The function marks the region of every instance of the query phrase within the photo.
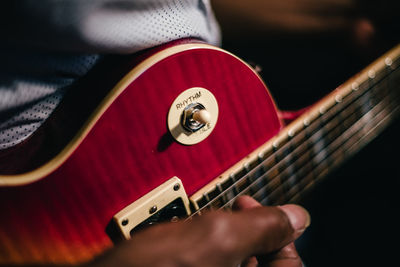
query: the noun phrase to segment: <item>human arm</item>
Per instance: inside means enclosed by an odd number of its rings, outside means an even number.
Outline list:
[[[279,0],[250,0],[246,1],[234,0],[212,0],[213,7],[219,21],[225,38],[246,38],[253,35],[265,35],[269,36],[282,35],[325,34],[338,33],[346,35],[354,40],[355,44],[360,46],[370,45],[374,38],[393,37],[400,31],[400,27],[397,21],[397,13],[400,7],[400,3],[394,0],[372,1],[348,0],[287,0],[283,1]]]

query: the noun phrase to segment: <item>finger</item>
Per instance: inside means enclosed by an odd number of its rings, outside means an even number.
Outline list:
[[[290,205],[278,206],[278,208],[285,212],[288,217],[293,228],[297,231],[296,236],[300,236],[309,225],[310,223],[310,217],[307,211],[301,207],[293,204],[288,204]],[[256,208],[261,207],[261,204],[254,199],[249,196],[240,196],[234,203],[232,208],[236,211],[240,210],[244,210]],[[307,226],[303,229],[304,224]]]
[[[288,205],[278,206],[279,209],[283,211],[289,219],[291,224],[291,225],[295,231],[295,234],[296,238],[300,236],[310,224],[311,223],[311,219],[309,214],[305,209],[300,206],[292,204],[286,204]]]
[[[234,213],[228,220],[230,219],[231,228],[226,235],[231,235],[231,238],[225,238],[221,236],[222,242],[226,242],[235,248],[235,253],[242,253],[243,259],[252,255],[257,255],[275,252],[292,242],[303,233],[305,229],[310,223],[310,218],[308,212],[296,205],[286,205],[281,207],[259,207]],[[225,222],[226,226],[230,222]],[[231,233],[235,233],[234,237]]]
[[[299,230],[295,227],[303,228],[307,226],[308,214],[305,210],[292,204],[293,207],[258,207],[231,213],[221,212],[212,212],[195,218],[190,222],[183,222],[163,224],[149,228],[137,233],[132,239],[97,262],[101,266],[113,266],[110,262],[120,262],[119,266],[129,266],[129,263],[135,263],[135,266],[160,266],[171,265],[179,263],[185,266],[235,266],[251,256],[260,255],[276,252],[296,239]],[[245,205],[258,203],[246,198],[241,204]]]
[[[270,254],[267,256],[261,256],[256,258],[252,257],[243,262],[242,266],[250,267],[255,266],[283,266],[292,267],[302,266],[302,262],[300,257],[297,252],[293,242],[288,245],[278,251],[278,252]],[[241,210],[254,208],[262,206],[261,204],[252,198],[248,196],[243,196],[238,198],[234,204],[233,207],[234,210]],[[293,205],[287,205],[289,206],[280,207],[281,210],[293,209]],[[298,215],[295,215],[293,220],[297,219]],[[296,224],[299,222],[295,221],[294,224]],[[302,234],[301,230],[298,234]],[[293,211],[296,212],[297,208]]]
[[[260,267],[258,261],[255,256],[248,258],[241,263],[240,266],[241,267]]]
[[[298,229],[293,227],[305,228],[307,224],[308,213],[298,206],[292,205],[294,207],[259,207],[235,212],[231,214],[224,212],[211,212],[202,216],[194,218],[191,222],[180,222],[173,224],[166,224],[152,227],[136,234],[124,250],[119,249],[120,259],[124,259],[127,255],[135,260],[138,266],[161,266],[156,263],[168,261],[181,263],[186,266],[235,266],[251,256],[267,254],[278,251],[297,238]],[[242,202],[247,204],[255,202],[247,199]],[[254,260],[248,262],[248,266],[254,266]],[[292,223],[294,216],[297,222]],[[148,251],[153,251],[149,257]]]
[[[267,266],[270,267],[301,267],[304,265],[303,264],[300,257],[297,252],[297,251],[293,242],[283,248],[276,253],[267,256],[257,257],[259,267]]]

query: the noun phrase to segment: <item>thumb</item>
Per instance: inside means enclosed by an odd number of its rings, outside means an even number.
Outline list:
[[[246,267],[255,266],[276,266],[274,267],[283,266],[302,266],[301,260],[297,252],[293,242],[288,245],[280,249],[276,252],[270,254],[258,255],[257,261],[255,257],[252,257],[243,262],[242,266],[248,266]],[[243,210],[255,208],[262,205],[254,199],[248,196],[244,196],[237,199],[233,206],[233,210]],[[291,224],[295,225],[300,224],[298,219],[298,215],[294,214],[297,212],[298,206],[288,205],[279,207],[289,216],[293,217]],[[310,219],[306,213],[306,225],[310,224]],[[301,230],[294,235],[301,234],[303,230],[299,229]],[[299,215],[301,218],[302,214]]]
[[[288,204],[289,205],[278,206],[279,209],[284,212],[292,227],[295,232],[296,239],[301,234],[310,224],[311,219],[309,213],[305,209],[298,205]],[[248,196],[243,196],[238,198],[236,202],[234,203],[233,208],[235,211],[252,209],[262,207],[261,204],[254,199]]]
[[[301,235],[310,223],[310,217],[307,211],[301,207],[296,205],[285,205],[278,207],[255,207],[248,209],[237,211],[232,214],[231,231],[235,234],[237,242],[232,242],[237,245],[237,253],[245,257],[256,255],[261,255],[273,253],[278,251],[292,242]]]

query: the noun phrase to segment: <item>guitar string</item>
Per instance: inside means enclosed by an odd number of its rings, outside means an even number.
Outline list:
[[[327,172],[326,168],[327,169],[332,170],[347,158],[355,154],[351,153],[342,153],[350,149],[345,149],[340,146],[332,145],[332,147],[336,147],[338,149],[333,150],[328,157],[324,158],[318,165],[316,169],[321,167],[322,163],[326,163],[329,158],[335,158],[335,156],[335,154],[339,152],[343,157],[342,158],[336,157],[339,160],[331,162],[328,167],[324,166],[320,173],[314,177],[311,181],[308,181],[306,176],[302,179],[301,183],[305,184],[303,188],[305,188],[311,184],[314,184],[322,172]],[[344,138],[341,140],[345,140],[343,144],[344,145],[352,147],[359,143],[365,138],[363,134],[365,127],[373,125],[372,129],[366,134],[369,135],[371,131],[376,130],[378,126],[382,123],[379,115],[378,119],[374,120],[374,123],[369,122],[349,139]],[[384,116],[387,112],[387,108],[379,112],[381,115],[383,112],[383,120],[387,121],[388,120],[395,115],[398,115],[400,108],[399,106],[395,106],[393,110]],[[262,202],[267,198],[271,198],[275,191],[279,190],[281,188],[277,188],[277,189],[270,193],[270,195],[262,194],[263,198],[256,196],[260,193],[257,192],[252,196],[261,201]],[[301,189],[296,192],[287,192],[285,198],[289,199],[289,200],[294,198],[289,196],[291,194],[301,194]],[[295,185],[299,187],[299,184]],[[291,189],[296,188],[295,186]]]
[[[285,158],[283,160],[274,166],[262,175],[263,176],[259,178],[254,182],[257,183],[266,176],[270,176],[270,173],[279,167],[282,163],[282,162],[286,161]],[[270,185],[280,178],[279,174],[278,174],[268,181],[266,181],[270,183],[264,186],[272,186]],[[239,181],[236,182],[236,183],[232,185],[220,195],[224,195],[229,191],[233,191],[230,189],[234,188]],[[219,195],[218,197],[214,198],[212,202],[208,204],[198,211],[201,211],[211,205],[217,200],[219,199]],[[241,179],[242,180],[249,176],[249,174],[251,175],[253,174],[255,169],[253,169],[253,171]],[[260,165],[265,163],[268,159],[266,160],[264,160]],[[319,133],[317,132],[313,134],[315,135]],[[235,197],[231,198],[234,199],[235,199]],[[257,166],[258,168],[260,167],[258,166]],[[296,162],[298,161],[297,159]]]
[[[325,129],[320,130],[314,133],[309,139],[314,139],[318,140],[319,136],[323,135],[321,133],[320,135],[321,131],[325,130],[325,132],[329,132]],[[303,150],[304,146],[304,144],[303,144],[299,146],[289,155],[287,156],[292,156],[295,152],[297,156],[300,153],[296,151]],[[277,168],[280,168],[283,163],[286,163],[287,160],[282,160],[281,162],[277,163],[271,171],[272,171]],[[269,161],[268,160],[268,159],[261,164],[259,165],[264,165],[262,166],[263,168],[264,166],[265,165],[268,165],[264,163]],[[253,175],[254,171],[257,171],[257,168],[256,168],[247,176],[252,175]],[[272,155],[273,158],[276,155]],[[288,144],[284,145],[287,146]],[[267,173],[268,175],[270,174],[268,173]],[[291,144],[290,142],[289,144]],[[318,124],[318,121],[317,122]]]
[[[260,168],[264,169],[265,165],[276,164],[268,171],[267,176],[271,172],[280,167],[285,161],[288,156],[292,156],[293,152],[285,157],[279,162],[276,162],[276,154],[292,143],[286,143],[283,147],[279,148],[279,150],[275,152],[277,153],[271,155],[263,161],[246,175],[246,176],[240,179],[242,180],[248,176],[253,175],[255,171],[256,173]],[[319,133],[323,130],[319,129],[310,136],[306,141],[311,138],[319,140],[318,138],[322,136],[323,135]],[[307,143],[302,140],[304,142],[295,149],[296,154],[300,154],[302,152],[296,152],[299,150],[305,149],[303,148],[309,144]],[[225,191],[232,189],[236,184],[241,182],[242,181],[238,180]],[[298,133],[292,140],[297,142],[299,140],[294,140],[302,137]],[[314,126],[314,124],[318,124],[318,120],[316,120],[309,126],[310,128]]]
[[[364,146],[377,135],[381,131],[385,129],[385,126],[389,124],[393,119],[393,115],[398,116],[400,115],[400,108],[398,105],[394,111],[388,114],[364,136],[363,136],[351,145],[354,149],[359,150]],[[290,200],[287,202],[292,203],[296,201],[294,200],[300,196],[297,195],[303,194],[316,182],[320,179],[324,177],[323,172],[321,172],[314,178],[316,179],[309,182],[305,185],[303,189],[293,193],[288,193],[290,194],[286,197]],[[339,166],[342,161],[336,162],[329,168],[333,169]],[[348,153],[344,160],[353,155],[353,153]],[[333,152],[336,153],[337,151]],[[289,195],[292,194],[292,196]]]
[[[329,157],[325,157],[324,159],[319,162],[317,168],[319,168],[323,162],[331,158],[339,151],[344,155],[341,156],[347,155],[342,152],[346,151],[348,150],[343,148],[344,145],[340,144],[338,146],[337,142],[339,142],[342,140],[340,139],[345,140],[344,144],[352,144],[347,140],[352,140],[356,139],[356,141],[363,137],[359,137],[360,133],[363,133],[366,128],[367,125],[371,125],[371,123],[367,124],[365,124],[363,128],[357,125],[357,124],[361,123],[367,119],[371,117],[371,114],[372,113],[376,113],[372,115],[373,118],[374,117],[378,114],[383,114],[386,109],[381,110],[377,112],[376,112],[378,108],[381,108],[377,105],[374,109],[369,112],[369,114],[364,115],[359,121],[344,133],[333,142],[328,149],[331,147],[338,148],[335,150],[331,150],[330,153]],[[381,105],[386,104],[387,101],[391,99],[390,95],[378,105]],[[357,129],[357,132],[352,132],[352,137],[347,136],[347,133],[353,131],[353,129]],[[396,104],[399,103],[394,101],[390,104]],[[304,179],[303,178],[300,182],[304,183]],[[286,183],[288,183],[290,178],[288,179],[287,179]],[[305,175],[305,177],[309,176],[310,175]],[[291,187],[294,188],[296,187]]]
[[[351,102],[359,101],[360,97],[361,96],[366,92],[370,91],[373,88],[369,87],[364,90],[364,92],[360,93],[360,96],[356,99],[350,99],[350,103]],[[241,179],[237,181],[229,188],[223,191],[220,195],[222,194],[226,194],[226,193],[232,186],[237,185],[238,182],[241,182],[239,181],[244,179],[242,177]],[[213,203],[209,203],[203,207],[198,211],[200,211],[208,206]],[[342,111],[346,106],[347,105],[343,105],[343,108],[335,113],[336,114]],[[215,200],[219,198],[221,196],[218,196],[213,199],[214,200]],[[337,105],[335,105],[328,111],[332,110],[333,107],[337,107]],[[268,158],[262,162],[263,163],[268,160]],[[301,131],[301,132],[307,129],[308,128],[306,128]],[[300,133],[299,133],[295,136],[299,136]],[[353,94],[349,94],[349,96],[351,95],[355,95]],[[269,158],[274,155],[274,154],[269,157]],[[327,114],[326,112],[324,115]],[[251,170],[254,171],[255,169]],[[313,124],[315,122],[314,120]],[[312,134],[315,135],[315,134],[316,133]],[[281,150],[281,149],[282,148],[278,149]],[[376,82],[375,85],[377,84]],[[334,115],[333,113],[332,115]],[[347,96],[346,97],[347,99]],[[317,122],[317,119],[316,120]]]
[[[261,188],[253,194],[248,194],[263,203],[265,199],[271,199],[271,203],[275,202],[274,201],[272,196],[279,190],[282,190],[287,183],[289,183],[289,178],[283,183],[276,188],[268,194],[267,194],[265,187]],[[359,133],[364,133],[363,129],[368,125],[376,125],[376,119],[379,124],[380,118],[375,115],[374,113],[373,117],[377,117],[374,121],[370,121],[362,127],[358,127],[354,126],[355,129],[358,129],[356,133],[353,133],[350,138],[343,138],[335,140],[344,140],[343,144],[348,144],[348,142],[352,146],[361,140],[361,137],[356,134]],[[339,151],[345,156],[344,152],[343,154],[344,149],[336,144],[331,143],[327,148],[337,148],[332,150],[329,155],[321,160],[313,171],[308,173],[305,177],[309,176],[309,174],[314,173],[316,169],[320,168],[322,165],[324,163],[332,157],[332,155]],[[316,179],[322,173],[327,171],[326,168],[333,169],[335,165],[339,165],[339,163],[343,162],[344,158],[337,162],[333,165],[329,163],[329,166],[324,166],[321,172],[316,175],[312,176],[311,181],[305,181],[306,177],[302,179],[301,182],[306,182],[305,189],[310,183],[314,184]],[[234,201],[238,196],[247,194],[251,190],[253,185],[249,185],[249,186],[239,193],[235,198],[224,204],[221,208],[230,207]],[[385,116],[386,118],[391,116],[391,115],[400,111],[400,107],[396,106],[392,112]],[[289,194],[287,194],[280,197],[281,198],[291,199]],[[376,114],[387,112],[387,108],[384,108]],[[363,116],[359,121],[359,122],[370,116],[370,114]],[[276,203],[279,198],[276,198],[275,201]],[[300,189],[299,191],[294,194],[300,193]],[[347,135],[344,133],[342,136]],[[399,103],[394,101],[393,103]],[[347,154],[349,156],[352,154]],[[350,132],[352,129],[349,129]],[[295,185],[298,186],[299,184]]]
[[[280,162],[279,165],[277,164],[266,173],[265,172],[263,176],[269,175],[269,173],[281,165],[282,162]],[[227,191],[231,189],[233,187],[239,182],[241,182],[239,181],[244,179],[242,178],[233,185],[229,188],[223,192],[222,191],[222,195],[225,195]],[[205,208],[207,208],[207,206],[211,206],[209,205],[214,203],[207,203],[209,204],[207,205],[200,210],[200,211]],[[219,199],[219,197],[215,197],[217,198],[214,198],[213,202],[214,202]],[[275,177],[280,178],[280,176],[278,175]],[[253,173],[255,169],[254,168],[252,173],[249,174],[251,174]],[[257,181],[255,182],[257,182],[261,179],[257,179]],[[315,136],[318,133],[314,133]],[[247,178],[245,177],[249,175],[247,175],[243,178]],[[263,162],[264,163],[266,160]],[[258,165],[257,167],[259,167]]]
[[[286,198],[289,199],[288,203],[294,203],[296,199],[298,199],[299,198],[301,194],[305,194],[307,190],[308,190],[320,179],[324,177],[325,175],[324,170],[326,169],[324,169],[309,181],[304,181],[307,182],[306,185],[304,185],[303,189],[296,192],[291,192],[287,193]],[[271,203],[272,203],[274,198],[273,195],[277,192],[273,192],[267,199],[271,199]],[[330,167],[330,169],[334,169],[338,166],[340,162],[335,162],[335,164],[334,165]],[[266,199],[264,199],[259,202],[262,204],[267,204],[265,200]],[[359,143],[360,142],[356,142],[355,145]],[[397,114],[398,112],[400,110],[397,110]]]
[[[398,101],[400,97],[399,93],[395,94],[393,90],[391,91],[386,88],[386,91],[390,91],[391,93],[395,95],[394,99],[390,105],[395,105],[392,111],[387,112],[389,105],[384,103],[388,100],[392,100],[390,95],[386,96],[384,100],[383,100],[373,108],[376,110],[378,105],[384,105],[384,108],[380,111],[371,116],[369,114],[364,115],[357,123],[360,123],[360,120],[367,120],[371,117],[378,123],[373,123],[365,124],[364,127],[357,127],[353,124],[352,128],[358,129],[355,138],[354,136],[354,132],[351,140],[356,139],[356,141],[352,143],[346,139],[345,145],[349,145],[350,143],[350,147],[343,149],[344,145],[334,146],[339,148],[332,152],[331,151],[331,155],[335,154],[339,151],[342,151],[342,156],[347,158],[355,154],[356,151],[361,149],[361,147],[356,145],[363,141],[366,145],[375,136],[379,133],[377,132],[383,130],[385,125],[388,125],[390,121],[394,120],[393,116],[398,116],[400,111],[399,103],[400,101],[396,102],[396,98]],[[340,162],[335,161],[333,162],[334,166],[338,165],[346,159],[342,159]],[[365,133],[367,128],[372,125],[374,127]],[[304,188],[308,186],[315,181],[311,181],[310,183],[305,185]],[[294,195],[302,193],[300,190]],[[343,151],[347,151],[348,153],[344,155]],[[305,179],[303,179],[299,182],[304,182]],[[368,138],[366,138],[372,134],[374,135]],[[296,187],[291,187],[291,192],[294,188]],[[383,113],[385,116],[381,119]],[[349,152],[351,150],[356,150],[355,151]],[[377,127],[382,124],[383,126]],[[400,81],[400,75],[398,78]],[[293,197],[289,199],[292,199],[295,197]],[[362,140],[366,139],[366,141]],[[285,197],[289,198],[289,196]]]
[[[234,184],[236,184],[242,180],[244,179],[242,179],[238,181]],[[221,193],[226,193],[227,190],[223,192]],[[369,89],[371,88],[367,88],[367,90]],[[232,186],[231,185],[231,187],[232,187]],[[215,200],[215,199],[214,198],[214,200]]]
[[[288,181],[288,183],[293,176],[295,177],[300,175],[295,174],[295,175],[288,176],[290,177],[285,179],[290,179]],[[255,182],[258,183],[258,181]],[[280,178],[282,178],[281,176]],[[267,184],[267,186],[268,186],[268,185]]]

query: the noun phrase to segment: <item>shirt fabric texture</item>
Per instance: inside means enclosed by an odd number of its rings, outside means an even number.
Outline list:
[[[214,45],[220,45],[220,36],[219,29],[208,0],[41,0],[39,5],[36,0],[24,0],[15,5],[0,4],[0,14],[5,22],[2,27],[3,36],[0,46],[0,58],[3,63],[0,67],[0,150],[14,146],[29,137],[51,114],[63,98],[66,88],[96,65],[103,56],[111,54],[129,54],[180,38],[195,37]]]

